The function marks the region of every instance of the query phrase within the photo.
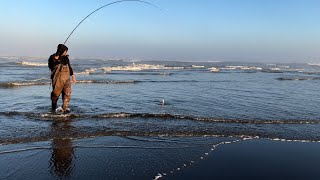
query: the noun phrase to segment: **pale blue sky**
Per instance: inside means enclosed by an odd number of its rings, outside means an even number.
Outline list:
[[[213,61],[217,60],[226,61],[301,62],[320,61],[320,1],[316,0],[152,0],[148,1],[166,10],[161,11],[141,3],[133,2],[126,2],[113,5],[99,11],[86,20],[75,32],[66,44],[69,48],[70,55],[74,57],[94,57],[140,59]],[[31,56],[47,56],[55,51],[58,43],[63,43],[68,35],[81,19],[97,8],[113,1],[101,0],[30,0],[26,1],[20,0],[0,0],[0,21],[1,25],[0,32],[1,45],[0,50],[0,55]]]

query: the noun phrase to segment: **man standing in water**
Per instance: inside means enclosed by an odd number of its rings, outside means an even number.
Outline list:
[[[68,107],[71,95],[71,85],[70,76],[72,76],[72,82],[76,84],[76,79],[71,66],[69,60],[67,53],[68,49],[64,44],[59,44],[57,48],[57,52],[55,54],[51,55],[49,59],[48,60],[48,65],[51,71],[51,75],[52,85],[53,89],[51,93],[52,107],[52,112],[55,112],[57,107],[57,102],[60,95],[62,92],[62,102],[63,100],[62,111],[65,112],[69,112],[70,110]]]

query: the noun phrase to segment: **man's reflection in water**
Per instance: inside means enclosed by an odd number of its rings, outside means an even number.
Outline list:
[[[70,133],[72,127],[69,120],[65,120],[61,121],[54,121],[52,124],[52,132],[54,139],[53,137],[52,144],[52,149],[51,158],[49,163],[50,169],[50,173],[55,176],[61,178],[71,177],[70,176],[74,167],[74,151],[72,143],[72,141],[68,136]]]

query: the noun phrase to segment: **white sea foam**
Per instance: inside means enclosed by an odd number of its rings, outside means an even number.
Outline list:
[[[291,71],[303,72],[305,69],[297,69],[291,68],[291,70],[289,66],[284,66],[286,67],[283,66],[281,67],[270,68],[271,71],[288,71],[286,72]]]
[[[132,65],[124,66],[105,67],[100,68],[105,71],[135,71],[152,70],[165,70],[180,69],[184,69],[184,67],[168,67],[164,65],[158,65],[160,64],[155,65],[147,64],[137,64],[133,63]]]
[[[77,80],[77,83],[94,83],[96,81],[92,80]]]
[[[204,155],[209,156],[209,153],[215,150],[218,146],[228,144],[236,143],[241,141],[243,140],[238,139],[233,141],[228,141],[217,143],[219,144],[213,144],[213,146],[211,150],[212,151],[206,152],[205,151]],[[190,166],[194,163],[196,162],[192,160],[191,159],[190,163],[186,164],[187,163],[183,163],[183,165],[179,167],[175,168],[169,172],[172,174],[177,171],[179,171],[188,166],[188,165]],[[154,179],[159,179],[166,175],[168,173],[158,173],[155,177]],[[200,156],[199,160],[201,161],[202,160],[206,158],[204,156]],[[259,138],[257,135],[256,137],[252,137],[251,139]],[[248,139],[242,139],[245,140],[250,140]]]
[[[215,67],[213,67],[208,69],[212,72],[216,72],[220,71],[220,69]]]
[[[35,62],[22,61],[22,62],[17,63],[25,66],[35,66],[39,67],[44,66],[48,66],[48,64],[47,63],[43,63]]]
[[[226,66],[220,69],[233,70],[239,69],[244,70],[262,70],[262,68],[261,67],[251,66]]]
[[[157,177],[156,175],[154,179],[154,180],[161,179],[159,178],[163,177],[162,174],[158,173]]]
[[[27,86],[40,85],[49,84],[44,82],[43,83],[37,82],[39,83],[35,82],[11,82],[13,83],[9,83],[8,85],[17,86]]]
[[[110,66],[98,68],[93,68],[87,69],[81,72],[77,72],[74,74],[79,75],[88,75],[95,72],[100,71],[108,72],[115,71],[134,71],[153,70],[169,70],[184,69],[184,67],[168,67],[164,65],[158,65],[160,64],[155,65],[147,64],[138,64],[132,63],[132,65],[122,66]],[[170,75],[170,73],[168,73],[162,72],[164,73],[159,73],[159,75]]]
[[[306,63],[310,66],[320,66],[320,63]]]
[[[305,142],[310,143],[320,143],[320,141],[316,140],[305,140],[301,139],[303,140],[291,139],[287,139],[273,138],[266,138],[266,139],[274,141],[290,142],[294,142],[307,143]]]
[[[163,72],[158,74],[160,75],[167,76],[167,75],[171,75],[171,73],[167,73]]]
[[[205,68],[205,66],[199,65],[192,65],[192,68],[201,68],[199,69],[204,68]]]
[[[73,74],[80,75],[90,75],[88,74],[96,72],[99,68],[89,68],[91,69],[87,69],[81,72],[77,72]]]
[[[102,81],[96,80],[78,80],[77,83],[82,83],[86,84],[86,83],[90,84],[88,83],[104,84],[114,84],[129,83],[134,83],[137,81],[131,80],[100,80]]]
[[[281,71],[283,69],[279,68],[270,68],[270,70],[275,71]]]
[[[10,60],[15,60],[19,59],[19,57],[13,56],[1,56],[0,58]]]
[[[58,118],[73,117],[79,117],[79,115],[75,114],[56,114],[44,113],[46,114],[41,114],[41,117],[44,118]],[[62,112],[58,111],[56,111],[60,113]]]
[[[27,86],[34,85],[34,83],[29,82],[21,83],[17,83],[19,82],[15,83],[10,83],[11,85],[18,86]]]

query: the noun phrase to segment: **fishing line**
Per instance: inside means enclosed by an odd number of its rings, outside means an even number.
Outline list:
[[[84,21],[90,16],[96,12],[108,6],[119,3],[126,2],[137,2],[146,4],[161,10],[161,8],[149,2],[140,0],[118,0],[120,1],[115,1],[102,6],[97,9],[93,11],[80,21],[77,25],[71,32],[65,41],[64,44],[66,44],[66,43],[70,37],[74,32],[81,24]]]

